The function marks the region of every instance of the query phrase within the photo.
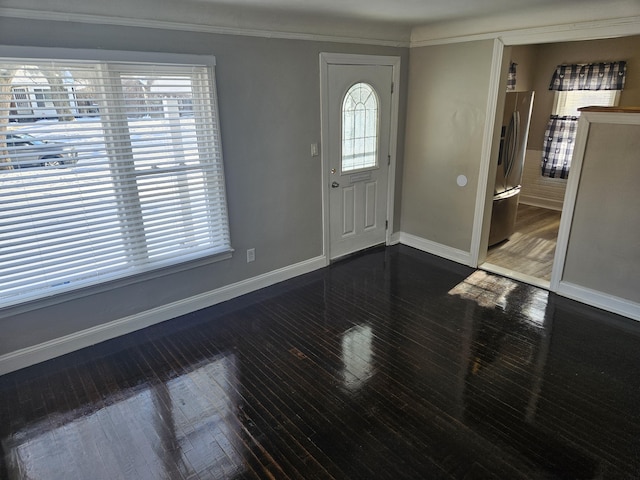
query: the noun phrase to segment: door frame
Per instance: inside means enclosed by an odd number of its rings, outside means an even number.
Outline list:
[[[320,57],[321,147],[322,214],[323,220],[323,255],[325,259],[325,264],[329,265],[331,256],[330,245],[329,174],[329,121],[328,116],[329,106],[328,83],[329,65],[355,65],[391,66],[393,90],[391,98],[391,109],[389,151],[390,159],[387,190],[387,226],[385,244],[389,246],[392,242],[392,233],[394,229],[395,180],[396,176],[396,161],[398,142],[398,129],[400,82],[400,64],[401,60],[399,56],[388,56],[353,54],[345,54],[321,52]]]
[[[478,268],[486,259],[491,214],[492,196],[495,179],[495,167],[492,163],[492,147],[499,136],[499,127],[495,125],[502,114],[501,99],[506,92],[500,92],[501,85],[506,86],[506,76],[500,74],[505,71],[503,65],[505,48],[514,46],[577,41],[631,36],[640,34],[640,24],[636,22],[621,23],[615,18],[585,23],[568,23],[563,25],[540,28],[521,29],[489,35],[483,38],[493,39],[493,51],[487,102],[487,113],[480,164],[470,252],[469,267]],[[500,271],[499,274],[553,291],[557,293],[562,273],[558,267],[560,260],[566,253],[566,245],[560,244],[560,231],[549,285],[529,276],[510,271]],[[560,225],[562,230],[567,228],[569,209],[575,200],[575,193],[566,188]],[[429,45],[423,41],[420,46]],[[474,38],[463,37],[469,41]]]

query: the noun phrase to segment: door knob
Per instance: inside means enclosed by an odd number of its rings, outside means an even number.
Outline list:
[[[333,188],[337,188],[339,187],[339,183],[335,181],[333,183],[332,181],[331,187]]]

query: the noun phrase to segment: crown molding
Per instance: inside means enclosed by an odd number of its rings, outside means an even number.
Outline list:
[[[407,48],[411,43],[407,40],[395,40],[323,34],[316,34],[296,32],[279,31],[234,27],[156,20],[140,19],[99,15],[39,11],[24,9],[0,7],[0,17],[42,21],[69,22],[88,24],[106,25],[167,30],[172,30],[202,33],[243,36],[266,38],[325,42],[384,46],[391,47]]]
[[[0,7],[0,17],[41,21],[72,22],[78,23],[155,29],[279,39],[381,46],[403,48],[411,48],[467,42],[500,39],[506,46],[596,39],[635,35],[640,34],[640,16],[636,16],[535,27],[497,30],[470,34],[465,32],[465,28],[456,28],[455,24],[447,32],[459,30],[459,34],[441,36],[436,32],[431,38],[427,27],[414,28],[410,40],[398,39],[384,39],[355,36],[320,34],[210,25],[205,24],[131,18],[102,15],[40,11],[16,8]],[[438,30],[442,30],[442,25],[438,25]],[[422,36],[426,32],[425,38],[415,38]]]
[[[629,17],[580,22],[509,30],[501,30],[472,34],[465,34],[419,39],[414,39],[413,33],[410,48],[476,41],[500,39],[506,46],[571,41],[576,41],[627,36],[640,34],[640,16],[631,16]]]

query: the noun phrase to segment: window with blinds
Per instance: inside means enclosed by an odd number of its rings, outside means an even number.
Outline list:
[[[561,116],[573,116],[577,117],[580,115],[579,108],[587,106],[614,106],[618,104],[620,94],[620,90],[575,90],[571,91],[556,91],[554,99],[553,114]]]
[[[14,304],[210,256],[227,256],[231,252],[213,68],[208,66],[59,61],[36,62],[4,59],[0,65],[0,260],[0,307]]]

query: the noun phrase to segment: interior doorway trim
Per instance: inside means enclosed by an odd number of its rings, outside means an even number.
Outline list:
[[[492,197],[491,193],[494,187],[495,175],[490,175],[492,154],[492,149],[497,138],[495,131],[495,126],[497,119],[500,96],[500,86],[506,82],[501,82],[502,62],[505,44],[499,39],[494,39],[489,85],[489,92],[486,111],[486,120],[483,135],[483,140],[478,184],[477,188],[473,228],[472,232],[470,266],[475,268],[485,260],[488,241],[491,205]]]
[[[501,114],[498,107],[502,62],[505,46],[551,43],[622,37],[640,34],[640,24],[634,16],[632,20],[622,23],[608,20],[576,24],[570,29],[563,29],[551,32],[544,29],[525,29],[496,33],[494,39],[494,48],[491,67],[489,92],[487,103],[487,123],[485,127],[482,154],[481,158],[470,254],[470,266],[476,268],[484,261],[486,254],[494,180],[490,176],[492,155],[491,151],[497,115]],[[554,263],[549,290],[557,293],[560,272]],[[563,212],[569,202],[576,200],[568,198],[570,195],[565,194]],[[564,247],[558,243],[556,250],[556,256],[567,253],[558,251]]]
[[[394,230],[394,203],[397,154],[400,84],[400,68],[401,60],[399,56],[388,56],[332,53],[322,52],[320,56],[321,145],[322,214],[323,220],[323,255],[328,265],[331,257],[329,231],[329,177],[328,173],[330,160],[328,156],[329,148],[329,120],[325,112],[328,112],[328,75],[329,65],[359,65],[392,66],[393,95],[391,97],[391,116],[389,150],[390,158],[387,192],[387,213],[388,225],[385,242],[388,246],[393,243],[392,234]]]

